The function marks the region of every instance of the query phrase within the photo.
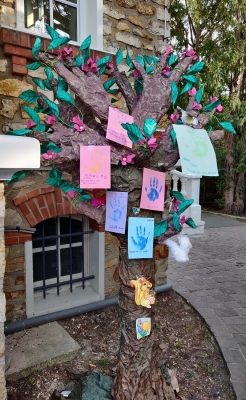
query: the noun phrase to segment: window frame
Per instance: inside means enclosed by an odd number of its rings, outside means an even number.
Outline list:
[[[103,51],[103,0],[78,0],[77,7],[77,25],[78,33],[77,31],[78,42],[70,40],[70,44],[79,46],[86,37],[91,33],[92,37],[91,48],[99,51]],[[50,39],[50,35],[40,32],[36,32],[33,30],[25,28],[24,7],[24,0],[16,0],[16,30],[27,33],[44,38]],[[67,5],[75,6],[75,4],[68,1],[70,0],[65,0]]]

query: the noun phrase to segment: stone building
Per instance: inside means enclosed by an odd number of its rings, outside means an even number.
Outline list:
[[[45,183],[49,172],[43,167],[23,179],[4,188],[6,204],[4,227],[0,212],[0,290],[2,290],[2,280],[6,299],[6,318],[4,297],[1,293],[0,310],[0,399],[6,399],[3,370],[4,362],[4,353],[3,324],[5,320],[10,322],[69,308],[117,295],[119,286],[118,267],[118,242],[115,237],[107,233],[92,220],[77,213],[63,196],[63,192]],[[27,70],[26,65],[33,61],[31,50],[37,36],[41,37],[44,51],[48,48],[49,40],[45,30],[45,22],[62,33],[68,34],[73,40],[71,46],[75,55],[81,42],[90,34],[92,35],[92,57],[106,53],[115,54],[120,47],[126,57],[126,44],[132,58],[138,54],[157,55],[165,48],[169,34],[167,0],[76,0],[68,5],[66,0],[55,1],[53,10],[53,0],[0,0],[0,132],[4,134],[11,129],[18,129],[26,127],[28,116],[22,108],[24,102],[18,97],[23,91],[36,88],[33,78],[44,78],[43,68],[33,71]],[[156,285],[165,283],[166,257],[166,248],[157,248],[156,253]],[[48,259],[50,267],[46,274],[45,282],[42,277],[43,259]],[[125,105],[119,94],[114,105],[125,110]],[[3,190],[0,194],[0,209],[4,207]],[[68,236],[77,232],[82,234],[71,241]],[[83,267],[82,277],[77,265],[82,263]],[[59,237],[63,232],[69,239]],[[5,235],[5,257],[3,256]],[[102,80],[109,79],[104,74]],[[62,285],[57,286],[58,279]],[[47,97],[52,94],[46,91]],[[72,271],[70,266],[72,257]]]

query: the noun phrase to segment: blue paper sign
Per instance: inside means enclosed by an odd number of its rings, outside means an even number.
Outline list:
[[[122,234],[126,233],[125,232],[127,209],[128,193],[126,192],[107,191],[106,196],[106,211],[105,230],[108,231]]]
[[[128,258],[132,259],[153,258],[153,250],[154,228],[154,218],[150,218],[128,217]]]

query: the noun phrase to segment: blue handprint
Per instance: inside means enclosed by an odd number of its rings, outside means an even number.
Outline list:
[[[143,230],[141,224],[140,227],[136,227],[137,243],[135,240],[133,236],[131,238],[134,244],[137,249],[142,250],[146,247],[148,240],[149,234],[149,232],[147,237],[145,237],[146,232],[146,228],[144,226]]]
[[[148,192],[147,196],[149,199],[149,200],[154,202],[155,201],[159,198],[159,194],[162,190],[162,185],[159,190],[158,192],[158,179],[154,177],[154,179],[150,178],[150,186],[148,190],[146,186],[145,189],[146,193],[149,189],[149,194]]]
[[[113,217],[109,217],[115,222],[119,222],[122,218],[122,211],[124,210],[125,206],[125,205],[121,208],[120,209],[121,205],[120,199],[117,200],[115,197],[114,204],[114,206],[111,201],[110,204],[113,211]]]

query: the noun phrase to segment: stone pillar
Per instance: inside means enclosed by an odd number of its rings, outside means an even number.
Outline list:
[[[5,255],[4,232],[4,223],[5,207],[4,188],[4,184],[0,181],[0,400],[6,400],[7,396],[5,382],[5,340],[4,331],[5,313],[6,307],[5,300],[5,296],[3,292],[3,279],[5,271]]]

